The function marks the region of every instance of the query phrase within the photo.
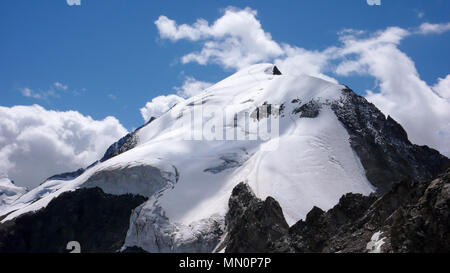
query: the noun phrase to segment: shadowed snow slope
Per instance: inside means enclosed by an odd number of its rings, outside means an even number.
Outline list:
[[[246,182],[260,199],[273,196],[279,203],[289,226],[304,218],[314,205],[324,210],[332,208],[343,194],[350,192],[368,194],[376,190],[367,180],[364,168],[349,142],[349,135],[331,108],[331,104],[341,101],[345,87],[309,76],[274,75],[274,66],[270,64],[258,64],[242,70],[214,85],[197,95],[177,104],[164,114],[136,132],[136,146],[92,167],[76,178],[68,181],[50,180],[29,192],[2,210],[0,215],[7,215],[2,222],[10,220],[24,213],[41,209],[63,192],[85,187],[98,187],[108,194],[137,194],[150,198],[133,213],[124,247],[138,246],[148,251],[211,251],[219,241],[231,191],[240,182]],[[224,132],[227,136],[236,135],[246,136],[248,140],[187,140],[186,137],[201,134],[202,126],[209,126],[217,124],[215,132]],[[255,125],[265,123],[268,115],[279,124],[279,133],[268,140],[250,140],[258,134]],[[203,105],[204,118],[191,119],[191,111],[198,105]],[[269,111],[265,114],[260,110],[263,105],[269,106]],[[163,243],[162,247],[151,243],[156,239]],[[226,115],[217,114],[216,110],[226,110]],[[248,117],[247,125],[242,121]],[[196,240],[202,240],[201,246]]]

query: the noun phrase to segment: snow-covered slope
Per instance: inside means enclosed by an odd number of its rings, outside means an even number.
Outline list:
[[[131,218],[125,246],[138,246],[148,251],[211,251],[213,245],[195,243],[199,237],[212,244],[217,238],[211,238],[211,230],[223,227],[223,218],[227,211],[230,194],[234,186],[243,181],[247,182],[258,197],[263,199],[270,195],[279,201],[287,221],[290,225],[305,217],[307,212],[314,206],[327,210],[337,203],[342,195],[349,192],[368,194],[376,189],[368,181],[358,157],[350,146],[349,135],[330,107],[330,103],[336,103],[341,99],[343,86],[308,76],[273,75],[273,64],[258,64],[242,70],[209,88],[200,94],[176,105],[163,115],[136,132],[135,147],[90,168],[73,180],[49,180],[21,197],[10,205],[0,211],[0,216],[9,213],[2,222],[10,220],[24,213],[42,208],[61,193],[83,187],[101,187],[105,193],[116,194],[134,193],[149,197],[148,201],[137,208]],[[247,136],[248,140],[189,140],[186,136],[195,136],[201,132],[201,127],[219,123],[228,136],[235,134]],[[279,125],[279,133],[266,140],[251,140],[257,133],[256,126],[268,120],[257,109],[264,105],[271,107],[270,118]],[[191,111],[195,106],[202,105],[204,111],[215,111],[216,115],[207,114],[204,118],[194,119],[192,126]],[[219,110],[226,110],[227,116],[218,115]],[[160,245],[151,244],[156,237]],[[249,122],[245,127],[244,118]]]
[[[5,177],[1,177],[0,180],[0,211],[4,208],[12,203],[26,192],[26,188],[16,186],[10,179]]]

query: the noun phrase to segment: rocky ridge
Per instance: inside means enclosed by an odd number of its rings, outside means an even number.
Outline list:
[[[434,180],[424,182],[411,179],[406,179],[394,184],[390,190],[379,197],[374,194],[367,196],[350,193],[344,195],[336,206],[326,212],[316,207],[312,208],[305,220],[300,220],[291,227],[287,226],[277,201],[270,197],[263,201],[257,199],[249,187],[242,183],[236,186],[230,199],[230,210],[226,221],[227,236],[221,248],[228,252],[292,252],[309,253],[326,252],[330,253],[343,252],[378,252],[433,253],[450,251],[450,168]]]

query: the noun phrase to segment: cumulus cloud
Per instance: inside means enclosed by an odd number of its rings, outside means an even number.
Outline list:
[[[51,175],[74,170],[87,165],[101,158],[108,146],[128,132],[115,117],[108,117],[103,120],[95,120],[88,116],[83,115],[75,111],[60,112],[47,110],[38,105],[26,106],[0,107],[0,173],[5,173],[20,186],[35,187]]]
[[[226,9],[222,17],[218,19],[211,25],[204,19],[200,19],[191,26],[185,24],[177,25],[176,22],[164,16],[160,16],[155,22],[160,34],[160,38],[165,38],[175,41],[182,39],[186,39],[194,41],[201,40],[203,47],[200,52],[192,52],[186,55],[182,59],[182,63],[196,62],[203,65],[210,63],[216,63],[228,68],[242,68],[256,62],[266,61],[283,54],[283,51],[279,44],[272,40],[271,35],[263,30],[261,24],[256,18],[257,12],[249,8],[241,9],[231,7]]]
[[[366,97],[385,113],[396,119],[404,126],[413,142],[428,145],[439,150],[446,155],[450,155],[450,133],[449,76],[438,81],[434,86],[428,85],[419,75],[414,62],[408,55],[399,49],[400,43],[407,37],[414,35],[439,34],[450,30],[450,23],[435,24],[425,23],[416,28],[406,29],[398,27],[392,27],[372,33],[363,30],[345,29],[338,33],[339,45],[329,47],[323,50],[309,50],[297,45],[282,44],[274,41],[269,33],[265,32],[257,18],[257,11],[247,8],[243,9],[227,8],[222,16],[211,24],[201,18],[191,25],[179,24],[163,15],[155,22],[161,38],[173,41],[184,39],[202,44],[202,49],[198,52],[191,52],[182,57],[182,63],[195,62],[202,65],[216,63],[226,69],[238,69],[251,64],[267,61],[274,62],[284,74],[307,74],[337,83],[333,76],[372,76],[377,84],[376,90],[368,91]]]
[[[432,87],[434,91],[438,94],[443,98],[448,99],[450,99],[450,74],[448,74],[444,79],[440,78],[438,79],[438,83]]]
[[[25,88],[20,89],[22,95],[26,97],[38,99],[41,99],[42,98],[41,94],[35,92],[29,88],[25,87]]]
[[[378,92],[368,91],[366,97],[386,114],[390,115],[404,126],[407,131],[412,142],[419,144],[426,144],[439,150],[446,155],[450,155],[450,150],[448,140],[450,136],[450,105],[448,101],[437,95],[427,83],[421,79],[417,71],[413,60],[398,48],[401,40],[412,34],[402,28],[390,27],[367,38],[362,38],[351,35],[341,39],[344,46],[334,49],[331,58],[340,59],[340,63],[335,70],[337,74],[345,76],[351,74],[369,75],[375,78],[379,86]],[[448,85],[446,79],[440,81],[434,88],[439,93],[445,93]],[[346,56],[353,56],[353,60],[346,60]]]
[[[19,89],[22,95],[25,97],[41,100],[47,101],[48,102],[51,97],[55,98],[59,98],[61,94],[57,92],[59,92],[68,90],[68,85],[65,85],[60,82],[55,82],[52,84],[47,88],[43,90],[42,89],[38,89],[38,91],[33,90],[27,87],[26,87]]]
[[[177,103],[185,101],[185,99],[196,95],[200,93],[212,85],[212,83],[203,81],[196,80],[195,77],[187,76],[184,82],[181,86],[177,86],[173,87],[173,91],[177,94],[172,94],[165,96],[159,96],[152,99],[152,101],[146,103],[144,107],[140,109],[141,115],[146,123],[151,117],[157,117],[165,113]]]
[[[68,86],[63,84],[59,82],[56,82],[52,85],[54,85],[56,89],[63,90],[67,90],[68,88]]]
[[[70,6],[77,5],[77,6],[81,5],[81,0],[66,0],[66,3]]]
[[[320,78],[324,79],[331,82],[337,83],[337,80],[330,76],[324,74],[324,71],[327,70],[329,58],[330,50],[322,51],[324,52],[316,51],[312,51],[302,48],[288,45],[284,45],[283,47],[285,54],[282,58],[278,58],[274,60],[274,63],[280,68],[283,73],[291,75],[306,74]]]
[[[153,23],[155,23],[159,31],[161,38],[165,38],[174,41],[181,39],[188,39],[194,41],[204,37],[208,36],[211,31],[207,21],[203,19],[199,19],[191,26],[186,24],[178,25],[177,26],[176,22],[163,15],[162,15]]]
[[[419,33],[424,34],[428,34],[433,33],[437,34],[445,32],[450,30],[450,23],[437,24],[433,24],[426,22],[419,27]]]
[[[166,112],[172,107],[176,104],[180,102],[183,102],[185,100],[183,98],[177,95],[171,94],[172,95],[163,96],[159,96],[152,99],[152,101],[146,103],[144,107],[140,109],[141,114],[145,122],[149,121],[151,117],[156,117],[160,116]]]
[[[200,93],[212,85],[212,83],[197,80],[193,77],[189,76],[187,76],[182,86],[178,87],[174,87],[174,89],[180,97],[187,98],[194,96]]]

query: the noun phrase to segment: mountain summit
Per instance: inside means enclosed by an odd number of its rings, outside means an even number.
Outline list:
[[[239,208],[242,200],[229,199],[234,191],[236,198],[270,200],[268,206],[275,204],[274,218],[279,225],[279,229],[271,232],[282,234],[291,226],[306,218],[313,206],[327,211],[337,205],[341,197],[348,193],[380,196],[390,191],[393,185],[402,179],[429,180],[441,173],[449,164],[449,159],[428,147],[415,145],[410,142],[404,129],[393,119],[384,115],[373,105],[347,87],[306,75],[296,76],[284,75],[274,64],[256,64],[240,71],[181,103],[113,144],[99,162],[69,175],[55,176],[11,203],[0,208],[0,237],[0,251],[40,251],[63,252],[67,242],[78,239],[84,251],[130,251],[138,249],[150,252],[209,252],[221,250],[220,245],[232,241],[229,226],[245,211]],[[102,228],[111,231],[95,237]],[[32,240],[22,234],[35,233]],[[252,201],[257,208],[264,205]],[[239,189],[250,194],[239,194]],[[39,225],[26,225],[36,221]]]

